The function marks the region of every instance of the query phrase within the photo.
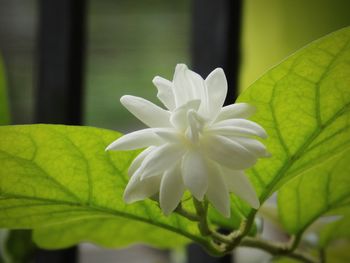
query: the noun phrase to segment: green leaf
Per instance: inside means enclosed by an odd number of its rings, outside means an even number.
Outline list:
[[[5,125],[10,123],[10,118],[8,102],[6,86],[6,83],[5,70],[1,54],[0,55],[0,125]]]
[[[279,212],[284,227],[289,233],[299,235],[310,225],[321,216],[334,209],[340,207],[350,204],[350,168],[349,163],[350,149],[347,150],[320,164],[314,167],[304,174],[296,178],[286,185],[280,191],[278,196]],[[341,209],[337,212],[335,211],[331,214],[341,215]]]
[[[130,205],[126,205],[122,200],[122,195],[128,179],[126,173],[127,168],[138,152],[104,152],[105,147],[121,135],[115,132],[95,128],[54,125],[24,125],[22,126],[0,126],[0,210],[0,228],[33,228],[35,239],[41,246],[48,248],[66,247],[84,240],[110,247],[123,246],[136,242],[144,242],[157,247],[173,247],[182,245],[194,240],[205,245],[207,240],[199,236],[196,224],[189,221],[175,214],[165,218],[155,201],[148,200]]]
[[[257,112],[253,120],[261,124],[268,131],[269,137],[265,142],[272,155],[271,158],[260,160],[256,166],[249,171],[249,175],[263,203],[271,194],[292,178],[303,175],[299,178],[318,176],[318,171],[336,165],[334,159],[342,156],[350,162],[350,158],[343,154],[349,149],[350,139],[349,121],[350,117],[349,107],[350,103],[350,28],[345,28],[314,42],[292,55],[283,62],[270,70],[239,97],[239,101],[246,102],[256,106]],[[285,199],[280,203],[284,212],[284,225],[294,211],[289,212],[289,203],[300,202],[296,199]],[[315,185],[313,192],[309,192],[310,198],[315,191],[322,191],[322,185]],[[312,205],[318,206],[319,200],[314,199]],[[303,224],[299,221],[298,229],[303,228]],[[286,227],[291,230],[297,227]],[[317,166],[324,165],[322,169]],[[348,185],[343,186],[350,189]]]

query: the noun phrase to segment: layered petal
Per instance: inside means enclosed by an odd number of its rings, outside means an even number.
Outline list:
[[[206,100],[208,114],[210,119],[215,118],[219,113],[224,103],[226,97],[227,91],[227,81],[224,72],[221,68],[217,68],[209,74],[205,81],[205,85],[207,90],[207,102]]]
[[[245,148],[238,143],[225,137],[214,135],[216,136],[211,136],[205,140],[202,144],[202,149],[203,153],[211,159],[217,162],[222,165],[226,166],[232,169],[239,170],[246,169],[252,166],[256,163],[257,157]]]
[[[160,145],[164,143],[164,140],[156,134],[154,133],[155,129],[149,128],[133,132],[125,135],[119,138],[108,146],[107,146],[106,150],[130,150],[142,148],[154,145]]]
[[[220,111],[220,112],[215,121],[217,122],[229,119],[237,118],[241,118],[245,119],[250,117],[251,116],[256,112],[256,108],[253,106],[246,103],[236,103],[223,107]]]
[[[139,174],[135,173],[136,176],[132,176],[128,183],[124,192],[123,198],[125,203],[131,203],[145,199],[152,196],[157,193],[158,193],[160,185],[161,180],[161,176],[160,175],[151,177],[141,181],[140,178]]]
[[[129,167],[128,171],[128,175],[131,176],[132,176],[141,165],[146,156],[152,152],[155,148],[155,146],[150,146],[152,147],[149,147],[140,153],[132,162]]]
[[[196,117],[196,113],[194,110],[190,110],[187,114],[187,117],[189,125],[186,136],[193,142],[197,143],[199,139],[199,137],[201,126],[201,122],[200,124]]]
[[[121,97],[120,100],[124,107],[128,109],[131,113],[141,121],[148,126],[152,128],[157,127],[170,127],[171,125],[169,121],[170,117],[170,112],[163,109],[149,101],[142,98],[128,95]]]
[[[229,192],[222,174],[221,173],[219,167],[218,168],[216,164],[211,163],[209,166],[208,181],[208,189],[206,195],[211,204],[222,214],[226,217],[230,217],[230,201]]]
[[[202,99],[204,92],[204,81],[200,75],[188,69],[185,64],[178,64],[176,67],[173,81],[176,105],[177,107],[181,106],[191,100]]]
[[[170,121],[174,127],[178,129],[179,130],[185,130],[188,126],[188,120],[187,115],[188,111],[193,110],[198,110],[199,107],[201,102],[200,100],[191,100],[189,101],[178,108],[171,114]]]
[[[154,133],[156,134],[165,141],[169,143],[181,143],[180,134],[177,130],[173,129],[159,129]]]
[[[182,162],[182,172],[183,180],[185,185],[197,200],[202,201],[206,192],[208,188],[208,170],[206,162],[203,158],[199,152],[193,150],[187,152],[184,156]]]
[[[239,137],[246,136],[250,137],[255,136],[259,136],[259,134],[255,131],[250,129],[246,129],[246,128],[231,126],[233,127],[225,126],[219,126],[215,127],[211,127],[208,129],[208,133],[213,134],[219,135],[227,137]]]
[[[270,153],[268,153],[266,148],[264,144],[257,140],[250,138],[243,137],[239,137],[233,136],[235,137],[231,137],[230,139],[235,141],[241,145],[257,157],[262,158],[270,157],[271,156]]]
[[[180,167],[179,165],[175,165],[174,167],[165,171],[162,178],[160,186],[160,192],[159,196],[160,206],[164,214],[168,215],[173,212],[180,202],[185,190],[185,187],[182,179]]]
[[[248,178],[245,175],[243,171],[236,171],[221,167],[221,170],[223,175],[226,182],[227,187],[229,191],[234,193],[239,197],[251,205],[253,208],[258,209],[260,205],[260,203],[256,193]]]
[[[153,150],[144,160],[140,168],[141,176],[142,180],[148,177],[156,176],[157,174],[162,173],[176,164],[182,156],[186,150],[181,145],[175,144],[165,144]]]
[[[170,110],[174,110],[176,106],[175,102],[175,98],[174,91],[173,83],[161,77],[157,76],[153,79],[152,83],[156,86],[158,91],[157,96],[162,103]]]
[[[262,138],[267,138],[267,134],[266,132],[261,126],[254,122],[244,119],[230,119],[218,122],[213,125],[211,129],[219,131],[219,130],[224,128],[228,131],[230,130],[228,129],[238,128],[243,129],[249,131],[250,134],[246,134],[249,135],[252,133]],[[230,135],[232,134],[228,134],[226,135]],[[241,134],[244,135],[244,133]]]

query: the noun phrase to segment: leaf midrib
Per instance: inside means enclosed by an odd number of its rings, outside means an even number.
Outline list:
[[[203,244],[207,242],[205,238],[198,236],[174,227],[170,225],[157,221],[146,218],[118,210],[115,210],[108,208],[96,205],[97,204],[86,204],[69,202],[69,201],[51,199],[47,198],[35,197],[15,194],[1,194],[0,196],[8,199],[21,200],[28,200],[44,202],[48,205],[53,205],[51,206],[60,205],[64,205],[76,207],[84,209],[78,212],[85,212],[83,211],[94,213],[102,213],[101,217],[121,217],[138,221],[159,227],[164,229],[181,235],[192,240]],[[12,209],[16,207],[8,207]],[[28,208],[31,206],[27,206]]]
[[[5,151],[1,150],[0,149],[0,153],[2,153],[7,156],[10,160],[13,159],[17,160],[21,162],[26,162],[29,164],[34,166],[39,172],[37,175],[39,177],[46,179],[55,186],[68,196],[76,200],[77,201],[81,201],[79,197],[75,194],[68,188],[51,176],[40,166],[33,160],[28,160],[24,158],[17,156],[11,154]]]

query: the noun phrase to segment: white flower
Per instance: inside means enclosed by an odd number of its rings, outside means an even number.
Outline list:
[[[190,70],[183,63],[176,66],[173,82],[157,76],[152,80],[158,91],[157,96],[167,109],[162,108],[142,98],[127,95],[121,98],[121,102],[129,111],[150,128],[137,131],[127,134],[110,144],[106,150],[129,150],[141,148],[147,148],[138,155],[132,163],[128,172],[131,177],[124,193],[124,199],[126,204],[145,199],[159,193],[160,207],[165,215],[170,214],[178,205],[187,188],[197,200],[202,201],[205,196],[214,207],[226,217],[230,217],[230,203],[229,192],[233,192],[256,209],[260,206],[254,189],[245,175],[244,170],[254,165],[259,157],[264,157],[268,155],[265,146],[253,137],[266,138],[266,133],[262,127],[255,123],[245,119],[254,113],[254,108],[246,103],[240,103],[222,107],[227,93],[227,83],[225,75],[222,69],[218,68],[211,72],[204,81],[201,76]]]

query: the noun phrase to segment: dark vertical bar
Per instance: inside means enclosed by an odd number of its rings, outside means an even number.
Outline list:
[[[242,0],[193,0],[192,25],[192,44],[191,48],[192,58],[192,68],[204,77],[208,75],[215,67],[222,67],[226,74],[229,89],[227,95],[226,104],[232,104],[237,96],[239,70],[240,62],[240,44],[241,24]]]
[[[85,25],[85,12],[86,4],[85,0],[39,0],[39,6],[40,10],[39,25],[38,54],[39,58],[38,65],[38,83],[36,107],[36,122],[45,123],[54,123],[80,125],[82,120],[82,101],[84,61]],[[52,263],[73,263],[77,261],[77,247],[53,251],[45,250],[38,250],[36,254],[36,262],[41,263],[51,262]]]
[[[38,52],[39,58],[39,69],[36,112],[36,122],[70,124],[80,124],[82,119],[82,101],[83,71],[84,39],[85,15],[85,0],[40,0],[39,48]]]
[[[205,78],[214,68],[219,67],[224,68],[228,82],[228,93],[226,99],[225,104],[232,104],[236,98],[238,93],[238,83],[240,59],[240,42],[241,24],[242,0],[193,0],[192,25],[192,44],[191,48],[192,58],[192,68]],[[233,262],[233,256],[229,255],[219,258],[209,256],[199,245],[193,244],[188,247],[188,263],[194,263],[198,262],[207,263],[229,263]]]

